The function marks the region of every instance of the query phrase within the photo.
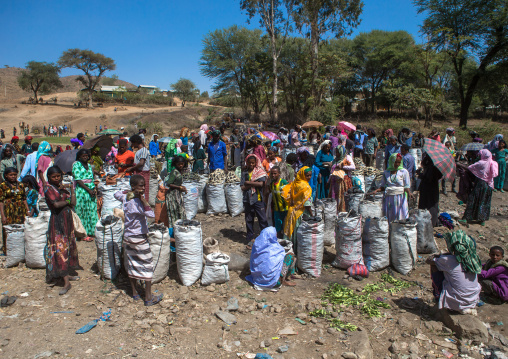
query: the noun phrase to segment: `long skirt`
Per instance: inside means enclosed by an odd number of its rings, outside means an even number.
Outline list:
[[[170,190],[166,195],[166,203],[168,218],[168,227],[170,236],[174,238],[174,226],[175,222],[181,219],[185,219],[185,210],[182,197],[180,191],[176,190]]]
[[[321,179],[321,183],[318,183],[317,188],[317,198],[320,199],[326,198],[328,197],[329,189],[329,184],[330,172],[331,171],[328,170],[324,171],[320,171]]]
[[[475,221],[482,222],[486,221],[490,218],[490,214],[492,194],[493,190],[485,181],[477,178],[476,183],[471,193],[469,194],[466,208],[463,219],[470,221]]]
[[[79,217],[85,229],[88,236],[95,236],[95,228],[98,220],[97,205],[97,198],[92,198],[84,189],[79,186],[76,186],[76,201],[75,212]],[[93,183],[85,183],[86,186],[94,190],[95,186]]]
[[[385,196],[383,203],[383,214],[387,217],[389,224],[395,220],[400,220],[407,219],[409,216],[408,202],[405,193],[404,194],[389,196]]]
[[[288,279],[293,275],[296,273],[296,256],[292,253],[286,253],[285,258],[284,257],[280,278],[275,286],[276,288],[281,286],[283,281]]]
[[[345,175],[343,180],[337,176],[330,176],[330,197],[336,199],[337,203],[337,212],[346,212],[346,205],[344,196],[348,189],[352,188],[352,182],[349,176]]]
[[[149,244],[147,240],[143,242],[134,244],[123,241],[126,266],[126,270],[129,278],[147,281],[151,281],[153,274],[154,268],[152,263],[153,259]]]
[[[166,190],[164,186],[165,185],[159,185],[158,189],[158,193],[155,200],[155,210],[154,208],[155,217],[154,219],[156,224],[162,223],[163,224],[167,227],[168,227],[168,215],[165,197],[166,197]]]
[[[502,162],[498,161],[497,163],[498,163],[499,172],[498,176],[494,178],[494,188],[498,190],[499,190],[503,189],[505,181],[506,173],[506,169],[507,165],[506,162]]]

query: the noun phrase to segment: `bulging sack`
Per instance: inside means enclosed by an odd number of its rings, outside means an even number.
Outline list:
[[[362,230],[361,223],[361,216],[351,216],[347,213],[339,213],[336,225],[336,243],[335,247],[336,251],[336,257],[332,264],[334,266],[339,268],[346,269],[355,264],[363,264],[361,234]]]
[[[121,268],[121,248],[123,236],[123,221],[118,217],[112,215],[102,216],[97,223],[95,231],[95,241],[97,249],[97,264],[102,278],[115,279]]]
[[[410,211],[410,218],[416,223],[417,237],[417,253],[426,254],[434,253],[439,252],[434,238],[434,233],[432,223],[432,217],[429,211],[425,209],[415,209]]]
[[[326,198],[321,200],[317,200],[317,206],[321,213],[321,217],[323,218],[324,222],[324,226],[323,241],[325,246],[331,246],[335,244],[335,226],[337,215],[337,203],[335,199],[331,198]]]
[[[391,258],[391,262],[394,268],[401,274],[406,275],[415,267],[417,256],[417,252],[416,248],[417,244],[417,237],[416,224],[408,220],[403,220],[401,221],[393,221],[390,225],[390,236]]]
[[[30,229],[24,233],[25,249],[25,256],[26,266],[30,268],[46,268],[46,263],[44,253],[44,249],[47,243],[47,236],[49,221],[51,215],[49,211],[41,212],[38,217],[25,217],[25,227]]]
[[[153,259],[152,258],[154,270],[152,279],[152,283],[160,283],[168,274],[170,263],[170,238],[168,230],[163,224],[154,224],[149,227],[148,240]]]
[[[346,209],[355,215],[359,213],[359,206],[364,196],[364,193],[358,189],[352,188],[353,189],[349,189],[345,194],[345,197]]]
[[[205,175],[199,175],[200,178],[198,182],[198,213],[205,213],[207,210],[208,204],[206,196],[206,186],[208,181],[208,177]]]
[[[239,183],[225,184],[225,195],[229,212],[233,218],[234,217],[237,216],[244,212],[243,197],[243,193]]]
[[[177,262],[178,273],[183,285],[190,286],[196,282],[201,277],[203,266],[202,258],[203,254],[203,246],[201,225],[199,221],[178,220],[175,224],[174,230]]]
[[[376,194],[376,195],[365,197],[360,203],[358,212],[364,219],[369,218],[379,218],[383,217],[382,211],[383,195],[381,194]]]
[[[119,209],[123,209],[123,202],[119,201],[114,197],[115,193],[122,190],[119,185],[107,185],[100,183],[99,189],[103,196],[103,202],[101,210],[101,216],[112,215],[115,208]]]
[[[206,256],[205,266],[203,272],[201,279],[201,284],[205,286],[209,285],[214,283],[219,284],[229,281],[229,277],[228,264],[231,258],[227,255],[219,252],[220,253],[212,253]]]
[[[223,184],[215,185],[207,184],[206,189],[207,200],[208,204],[208,208],[206,213],[207,215],[216,214],[227,213],[227,208],[225,196],[224,186]]]
[[[198,211],[198,200],[199,194],[198,183],[194,182],[183,182],[182,185],[187,189],[187,193],[182,193],[182,197],[183,203],[185,209],[186,219],[191,221],[195,217]]]
[[[25,260],[25,245],[24,234],[25,228],[24,224],[13,224],[11,225],[4,225],[3,228],[5,230],[6,240],[6,248],[7,252],[6,263],[5,262],[6,267],[12,267],[17,265]]]
[[[158,191],[159,178],[158,174],[154,171],[150,171],[149,186],[149,197],[148,201],[151,207],[155,206],[155,202]]]
[[[367,218],[365,221],[362,237],[363,255],[365,265],[369,271],[378,271],[389,266],[390,262],[389,253],[389,226],[387,218],[383,217],[384,218]]]
[[[324,245],[323,241],[324,227],[324,223],[320,217],[312,217],[311,219],[303,218],[297,232],[297,267],[305,273],[315,277],[319,277],[321,273]]]

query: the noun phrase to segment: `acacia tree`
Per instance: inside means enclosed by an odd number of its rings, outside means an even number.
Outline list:
[[[310,47],[312,78],[311,83],[311,89],[314,105],[318,106],[322,99],[318,97],[317,88],[319,57],[319,45],[322,38],[326,33],[331,33],[337,38],[351,34],[353,29],[357,27],[361,21],[359,17],[363,8],[363,2],[360,0],[297,0],[292,14],[298,29],[310,38]]]
[[[450,57],[456,74],[460,101],[460,127],[466,127],[469,109],[479,82],[486,75],[488,66],[508,62],[508,3],[504,0],[453,0],[449,1],[437,0],[413,0],[419,12],[427,15],[422,29],[437,49],[446,51]],[[466,78],[464,71],[464,66],[469,56],[476,60],[477,65],[472,76]]]
[[[241,0],[240,5],[242,10],[246,11],[251,20],[256,15],[260,15],[260,25],[264,27],[270,39],[270,46],[272,61],[272,72],[273,76],[272,83],[272,98],[271,109],[272,119],[276,121],[278,118],[278,59],[287,37],[288,33],[291,29],[290,14],[293,12],[294,0]]]
[[[22,70],[18,76],[17,80],[20,87],[23,90],[34,93],[35,103],[39,102],[38,94],[44,94],[49,93],[55,89],[63,87],[59,77],[60,69],[56,64],[44,62],[31,61],[27,63],[26,70]]]
[[[175,91],[175,95],[182,100],[182,107],[184,107],[187,101],[191,101],[196,98],[196,94],[199,95],[199,91],[191,80],[183,78],[181,78],[175,83],[169,86]]]
[[[82,83],[88,93],[88,105],[93,108],[92,97],[96,87],[100,82],[101,78],[106,71],[110,71],[116,69],[116,65],[114,60],[102,54],[94,52],[90,50],[82,50],[75,48],[77,49],[69,49],[62,54],[58,62],[61,67],[73,68],[78,69],[84,72],[84,76],[78,76],[75,81]]]

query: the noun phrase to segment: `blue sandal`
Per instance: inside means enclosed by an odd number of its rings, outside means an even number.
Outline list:
[[[135,301],[137,301],[141,299],[141,298],[139,294],[132,296],[132,299]]]
[[[157,295],[159,296],[152,295],[152,299],[149,301],[144,301],[144,305],[147,306],[151,306],[157,304],[162,300],[163,296],[163,294]]]

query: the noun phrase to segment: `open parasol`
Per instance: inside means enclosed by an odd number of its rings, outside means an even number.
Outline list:
[[[482,149],[484,149],[485,145],[481,143],[476,142],[472,142],[464,145],[460,148],[460,151],[478,151]]]
[[[356,126],[355,126],[349,122],[345,121],[340,121],[342,122],[339,122],[337,127],[340,128],[344,129],[344,131],[356,131]]]
[[[317,121],[308,121],[302,125],[302,128],[305,128],[320,127],[324,125],[321,122]]]
[[[164,137],[160,138],[156,141],[159,142],[164,143],[168,143],[174,138],[170,137]]]
[[[91,149],[97,146],[100,148],[99,154],[102,159],[104,160],[109,152],[111,151],[111,147],[113,146],[113,139],[110,137],[106,135],[101,135],[96,137],[95,137],[86,141],[82,147],[83,148],[87,149]]]
[[[54,159],[54,166],[56,166],[60,168],[66,174],[71,172],[72,170],[73,163],[75,162],[78,150],[66,150],[57,155]]]
[[[262,134],[272,141],[274,141],[280,138],[274,133],[269,131],[266,131],[262,132]]]
[[[442,174],[444,179],[451,182],[455,178],[456,172],[456,166],[455,161],[449,149],[444,145],[438,141],[426,138],[424,142],[423,152],[425,152],[430,157],[434,164],[439,170]]]
[[[119,135],[123,134],[123,132],[118,130],[112,129],[107,129],[98,133],[98,135]]]

